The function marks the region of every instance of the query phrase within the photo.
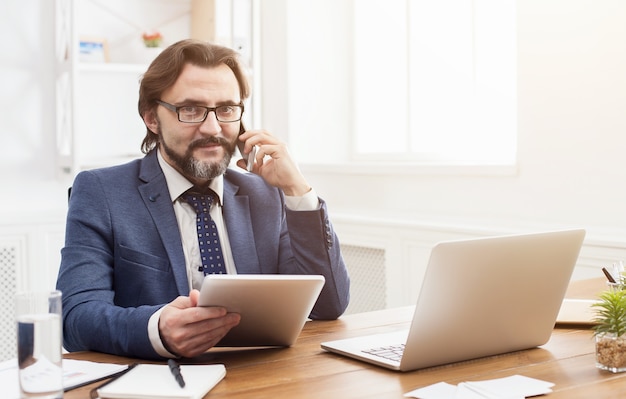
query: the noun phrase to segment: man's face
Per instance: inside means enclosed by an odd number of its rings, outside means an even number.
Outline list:
[[[156,116],[150,129],[160,136],[162,154],[165,160],[188,179],[196,184],[208,181],[224,173],[229,164],[235,148],[241,122],[218,122],[214,112],[209,112],[204,122],[196,123],[184,123],[179,121],[176,112],[159,105],[156,109]],[[174,85],[163,92],[160,100],[177,106],[188,105],[196,105],[209,107],[240,104],[239,86],[235,76],[230,68],[224,64],[211,68],[207,68],[187,64]]]

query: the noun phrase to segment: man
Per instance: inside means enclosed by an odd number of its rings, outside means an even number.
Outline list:
[[[66,238],[57,285],[63,293],[64,345],[69,351],[90,350],[140,358],[193,357],[214,346],[240,319],[238,314],[229,314],[221,307],[197,307],[198,295],[206,266],[200,255],[196,229],[196,212],[185,195],[190,191],[211,197],[210,215],[216,226],[219,238],[220,265],[227,273],[322,274],[327,281],[309,317],[316,319],[335,319],[343,313],[349,301],[349,280],[337,238],[328,219],[326,206],[309,185],[290,156],[285,145],[265,130],[244,131],[241,122],[244,101],[249,95],[248,85],[236,53],[230,49],[194,40],[184,40],[165,49],[151,64],[140,83],[139,112],[148,130],[141,147],[146,157],[124,165],[79,173],[73,184],[67,219]],[[251,173],[227,168],[238,142],[244,144],[244,159],[255,145],[257,151]],[[238,160],[237,165],[245,169],[245,160]]]

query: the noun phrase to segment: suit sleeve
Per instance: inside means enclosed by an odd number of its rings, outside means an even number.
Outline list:
[[[310,317],[314,319],[335,319],[341,315],[347,307],[349,302],[349,291],[350,283],[346,266],[342,257],[338,238],[328,216],[326,203],[320,198],[320,209],[312,211],[298,211],[286,210],[286,222],[288,233],[288,238],[293,258],[300,274],[320,274],[324,276],[326,281],[319,298],[314,307]]]
[[[109,199],[98,176],[90,172],[81,172],[74,181],[68,212],[66,228],[66,241],[63,249],[60,269],[57,281],[57,288],[63,292],[63,313],[64,347],[70,351],[90,350],[143,358],[158,358],[148,338],[147,325],[150,317],[161,305],[120,306],[116,304],[115,275],[121,275],[115,268],[121,269],[133,261],[118,262],[122,257],[131,258],[133,256],[123,256],[116,241],[113,227],[114,217],[111,211]]]
[[[337,319],[348,307],[350,282],[337,236],[329,219],[326,202],[318,197],[319,206],[312,210],[288,210],[284,193],[280,190],[267,184],[260,176],[229,171],[225,176],[225,192],[231,192],[232,198],[225,199],[224,216],[238,273],[289,274],[312,274],[325,276],[325,284],[310,315],[314,319]]]

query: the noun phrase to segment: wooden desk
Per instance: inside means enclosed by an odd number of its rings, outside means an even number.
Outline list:
[[[547,399],[608,398],[623,398],[626,391],[626,374],[612,374],[595,368],[594,343],[591,330],[557,327],[548,343],[542,347],[508,354],[404,373],[391,371],[320,350],[320,342],[328,340],[407,328],[412,315],[412,306],[345,316],[335,321],[316,321],[308,322],[296,344],[290,348],[210,353],[195,361],[222,363],[227,367],[227,377],[208,393],[207,398],[270,398],[274,399],[291,398],[402,398],[403,394],[419,387],[442,381],[454,384],[465,381],[496,378],[519,374],[555,383],[554,392],[548,395]],[[592,297],[605,287],[602,278],[573,283],[568,294],[574,297]],[[102,354],[85,352],[68,354],[68,358],[117,363],[131,363],[135,360]],[[65,399],[88,398],[89,386],[65,393]]]

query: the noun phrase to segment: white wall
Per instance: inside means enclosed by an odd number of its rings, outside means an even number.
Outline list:
[[[0,222],[3,226],[16,224],[33,213],[45,223],[49,223],[62,217],[67,200],[67,182],[56,180],[55,155],[55,73],[54,69],[55,49],[53,16],[55,2],[43,0],[7,0],[0,3],[0,58],[0,107],[1,111],[0,126],[0,183],[2,193],[0,197]]]
[[[10,279],[13,275],[16,290],[54,288],[62,246],[68,182],[57,180],[55,153],[55,75],[54,70],[55,48],[53,19],[54,11],[54,2],[46,0],[4,0],[0,5],[0,67],[0,105],[1,111],[0,127],[0,247],[4,253],[15,257],[2,258],[4,287],[12,287]],[[10,273],[12,265],[16,266],[15,274]]]
[[[311,183],[328,202],[340,235],[353,244],[362,221],[385,224],[384,234],[403,234],[406,228],[427,230],[440,225],[451,231],[505,232],[581,225],[589,230],[587,241],[606,259],[626,258],[626,190],[622,187],[626,179],[626,23],[626,2],[619,0],[524,0],[518,2],[519,56],[519,163],[514,169],[466,168],[351,166],[335,159],[348,160],[351,129],[351,24],[349,0],[259,0],[262,9],[263,76],[263,125],[289,141]],[[55,181],[54,134],[54,98],[52,2],[45,0],[5,0],[0,3],[0,31],[5,39],[0,44],[0,77],[3,117],[0,126],[0,183],[2,187],[0,220],[16,224],[32,207],[39,207],[55,221],[63,218],[66,204],[64,195],[68,182]],[[24,192],[44,192],[43,200],[24,200]],[[24,117],[24,109],[35,108],[35,117]],[[312,165],[310,153],[325,166]],[[393,54],[380,53],[393,63]],[[375,230],[366,231],[375,242]]]
[[[3,187],[8,178],[26,178],[40,180],[54,179],[54,149],[55,145],[54,124],[54,28],[53,23],[54,5],[52,1],[32,0],[7,0],[0,3],[0,34],[3,39],[0,43],[0,103],[2,110],[2,117],[0,123],[0,135],[2,142],[0,149],[0,173]]]
[[[272,62],[288,65],[288,89],[264,93],[264,102],[271,105],[274,97],[287,96],[290,111],[287,134],[297,157],[309,161],[312,154],[328,164],[322,167],[305,162],[302,168],[339,219],[350,216],[373,216],[405,222],[457,223],[478,227],[491,226],[496,230],[507,230],[579,226],[589,229],[588,240],[626,242],[626,115],[626,2],[619,0],[518,0],[518,58],[519,154],[517,167],[512,169],[411,167],[384,168],[371,164],[356,168],[334,160],[337,154],[347,154],[350,134],[350,79],[346,69],[350,62],[348,47],[350,36],[349,2],[292,0],[286,5],[289,19],[284,32],[291,38],[280,56],[273,48],[275,59],[264,58],[263,69],[272,69]],[[328,102],[336,104],[346,101],[341,114],[328,113]],[[268,126],[276,124],[275,115],[268,113],[264,120]],[[380,55],[393,61],[393,55],[380,50]],[[282,7],[281,0],[264,3]]]

